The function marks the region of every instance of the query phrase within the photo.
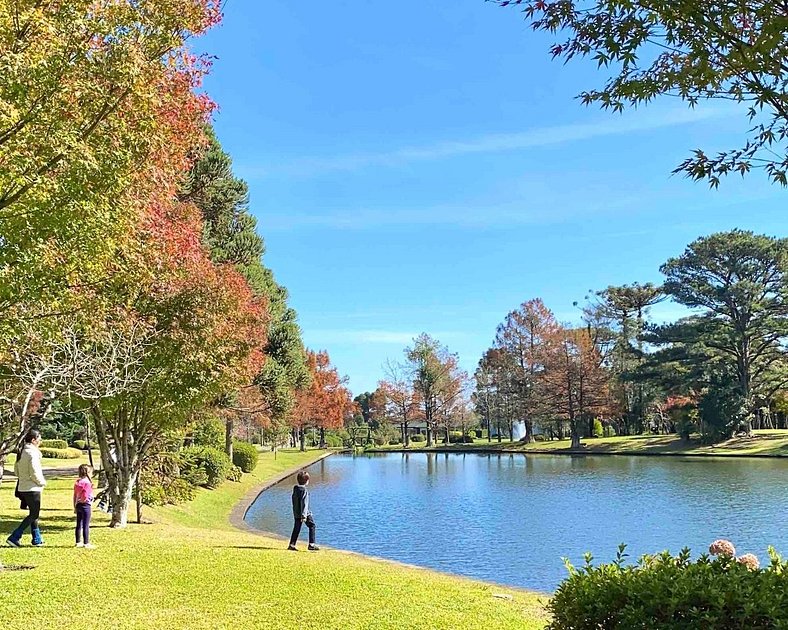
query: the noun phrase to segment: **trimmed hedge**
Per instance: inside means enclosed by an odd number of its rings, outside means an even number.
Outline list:
[[[626,557],[622,544],[616,562],[594,566],[588,556],[584,567],[576,569],[567,564],[570,574],[547,605],[553,617],[548,630],[575,630],[579,628],[687,630],[771,629],[788,627],[788,565],[770,548],[771,563],[764,569],[758,568],[758,560],[749,553],[739,558],[723,555],[713,558],[704,554],[694,563],[687,548],[675,557],[666,552],[655,556],[643,556],[634,567],[623,565]]]
[[[56,448],[49,448],[41,447],[40,451],[43,458],[52,459],[79,459],[82,455],[82,451],[72,448],[67,447],[62,449]]]
[[[40,448],[55,449],[65,449],[69,448],[67,441],[60,439],[46,439],[41,441]]]
[[[409,441],[412,442],[425,442],[427,437],[421,434],[415,434],[410,436],[409,437]]]
[[[241,441],[236,441],[233,445],[233,464],[238,467],[245,473],[250,473],[254,471],[257,465],[259,457],[259,453],[254,445]]]
[[[193,485],[206,487],[212,489],[221,484],[228,476],[232,463],[226,453],[217,449],[209,447],[192,446],[181,450],[180,454],[181,462],[181,476]]]
[[[83,451],[87,449],[87,442],[84,440],[78,439],[73,441],[72,446],[75,448]]]

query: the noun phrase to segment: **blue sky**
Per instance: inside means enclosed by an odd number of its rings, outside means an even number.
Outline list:
[[[698,236],[736,227],[785,236],[785,191],[768,183],[761,175],[724,180],[718,192],[670,173],[695,147],[713,151],[739,146],[747,127],[743,109],[714,103],[691,111],[672,98],[621,116],[582,106],[574,97],[580,90],[599,86],[605,77],[592,64],[551,62],[547,49],[553,39],[531,31],[516,11],[502,9],[481,0],[399,0],[395,3],[336,0],[326,4],[278,0],[228,0],[223,25],[198,42],[200,49],[217,57],[205,87],[220,107],[215,126],[225,149],[233,156],[236,173],[250,183],[252,206],[267,244],[266,262],[290,292],[309,346],[327,350],[356,393],[374,388],[387,358],[399,359],[406,344],[418,333],[428,331],[459,354],[464,367],[471,372],[506,313],[528,298],[541,297],[563,322],[575,320],[579,313],[573,305],[591,291],[615,284],[660,280],[659,266]],[[664,303],[653,314],[660,319],[674,318],[680,309]]]

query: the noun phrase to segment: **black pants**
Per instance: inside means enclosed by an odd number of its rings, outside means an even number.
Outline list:
[[[89,530],[92,510],[90,503],[77,503],[76,508],[76,530],[75,528],[76,543],[84,542],[84,544],[89,544]]]
[[[311,513],[307,517],[305,522],[309,531],[309,544],[311,545],[315,543],[315,537],[316,525]],[[290,545],[295,546],[301,531],[302,525],[301,519],[296,518],[290,540]]]
[[[41,508],[41,492],[20,492],[21,498],[27,504],[28,514],[23,520],[18,529],[21,532],[23,532],[30,525],[31,531],[39,528],[39,519]]]

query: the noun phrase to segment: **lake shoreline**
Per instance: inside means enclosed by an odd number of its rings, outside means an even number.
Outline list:
[[[770,544],[785,545],[785,539],[763,519],[784,509],[785,498],[780,489],[773,500],[767,499],[786,466],[784,458],[769,458],[649,459],[630,457],[513,457],[514,453],[480,453],[478,457],[465,457],[470,452],[445,449],[420,449],[415,457],[402,457],[402,451],[365,456],[340,453],[309,468],[315,492],[318,538],[330,549],[403,567],[418,567],[424,570],[543,595],[553,592],[567,575],[561,558],[565,556],[581,567],[583,554],[590,551],[601,562],[612,562],[617,547],[624,541],[633,557],[689,547],[697,551],[707,548],[710,542],[742,528],[736,501],[747,503],[754,511],[747,521],[747,552],[760,553]],[[261,491],[240,527],[274,539],[285,550],[293,519],[288,511],[292,479]],[[527,523],[532,536],[544,541],[543,547],[521,549],[511,542],[512,523]],[[434,522],[453,524],[447,545],[437,548],[421,535]],[[737,480],[741,493],[735,498],[716,481],[727,473]],[[593,541],[571,539],[576,531],[594,535]],[[402,537],[402,523],[409,523],[416,535]],[[697,517],[694,531],[687,531],[682,522]],[[436,451],[438,456],[421,456]]]
[[[367,452],[428,452],[451,453],[510,454],[567,455],[571,456],[610,455],[645,457],[690,457],[695,458],[712,457],[767,459],[788,459],[788,430],[781,429],[753,430],[752,435],[736,437],[711,445],[702,444],[696,435],[689,442],[674,434],[644,434],[628,436],[585,438],[579,449],[572,449],[568,439],[526,443],[517,441],[485,442],[478,439],[475,443],[439,444],[429,448],[422,441],[407,448],[397,445],[370,448]]]
[[[281,473],[250,489],[243,498],[233,508],[229,516],[229,521],[233,527],[251,534],[280,541],[285,545],[289,542],[287,537],[282,535],[253,526],[246,521],[246,515],[251,507],[260,495],[299,471],[314,465],[333,455],[344,451],[328,451],[313,460],[298,467],[292,468]],[[506,591],[515,592],[550,599],[553,593],[506,584],[477,579],[459,574],[387,558],[321,544],[321,549],[329,550],[334,553],[339,553],[396,567],[434,574],[466,582],[477,586],[481,585],[503,591],[502,596],[506,598]]]
[[[246,521],[246,515],[253,504],[260,494],[298,472],[323,460],[336,453],[333,451],[324,451],[312,460],[302,465],[288,469],[278,474],[251,488],[237,504],[233,508],[230,513],[229,518],[230,523],[236,528],[272,536],[277,537],[277,535],[269,532],[264,532],[256,528],[251,527]]]
[[[712,453],[677,452],[650,452],[619,450],[615,451],[608,451],[589,449],[545,449],[501,447],[451,447],[439,446],[441,447],[400,448],[396,449],[390,448],[376,448],[365,450],[364,453],[380,454],[393,453],[426,453],[455,454],[506,454],[539,455],[586,456],[615,456],[708,458],[766,459],[788,459],[788,454],[746,454],[726,452]]]

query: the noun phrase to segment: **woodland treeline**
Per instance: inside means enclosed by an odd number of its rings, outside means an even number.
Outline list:
[[[240,427],[254,425],[269,431],[275,444],[306,425],[338,424],[353,402],[325,352],[307,351],[286,291],[263,262],[264,244],[249,208],[248,185],[233,175],[231,162],[210,128],[214,104],[200,89],[210,60],[190,53],[187,42],[220,22],[222,4],[214,0],[151,0],[144,3],[73,1],[60,3],[0,3],[0,417],[0,466],[32,425],[47,428],[97,445],[114,511],[112,525],[125,526],[133,488],[146,464],[193,432],[207,418],[224,422],[228,454]]]
[[[641,283],[608,287],[585,298],[577,324],[560,323],[540,298],[529,299],[508,314],[497,328],[493,344],[482,356],[472,380],[458,368],[457,356],[428,335],[421,335],[405,353],[405,361],[389,365],[386,378],[375,393],[366,395],[375,417],[398,424],[407,444],[407,424],[425,422],[430,445],[436,432],[445,434],[477,425],[511,440],[519,423],[524,427],[523,440],[571,438],[573,448],[585,437],[655,433],[677,433],[687,440],[695,433],[705,442],[718,442],[739,433],[750,434],[753,428],[788,428],[788,301],[788,240],[736,230],[697,239],[681,254],[662,265],[663,284]],[[668,323],[652,320],[651,306],[669,300],[686,308],[686,316]]]

